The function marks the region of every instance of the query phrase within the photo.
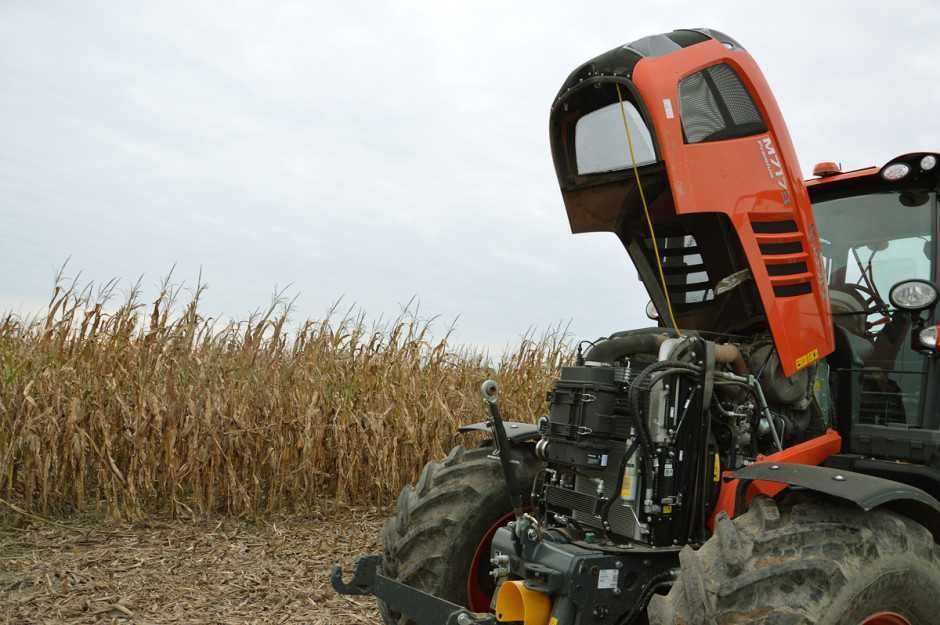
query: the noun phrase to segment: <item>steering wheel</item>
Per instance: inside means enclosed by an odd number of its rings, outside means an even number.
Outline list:
[[[866,285],[858,284],[846,284],[830,288],[849,294],[859,302],[864,316],[866,333],[873,334],[875,329],[886,324],[890,320],[889,309],[876,291]],[[870,318],[877,315],[875,319]]]

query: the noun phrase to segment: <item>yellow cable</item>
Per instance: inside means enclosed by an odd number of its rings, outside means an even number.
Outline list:
[[[673,327],[680,337],[682,333],[676,321],[663,268],[658,245],[638,169],[632,137],[626,117],[620,85],[616,84],[617,93],[620,106],[621,115],[628,144],[629,153],[644,213],[650,234],[655,257],[670,320]]]

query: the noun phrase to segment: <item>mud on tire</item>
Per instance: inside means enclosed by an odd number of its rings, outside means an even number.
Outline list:
[[[648,606],[649,625],[856,625],[881,612],[893,612],[915,625],[937,624],[940,602],[940,552],[927,529],[912,520],[886,510],[866,512],[851,504],[822,497],[795,495],[779,506],[773,500],[758,496],[747,513],[732,521],[725,515],[719,515],[713,537],[697,551],[687,547],[680,554],[681,574],[667,596],[655,596]]]
[[[457,445],[443,461],[427,463],[414,487],[406,487],[399,496],[395,515],[389,519],[384,528],[384,575],[460,605],[468,605],[467,587],[469,570],[476,550],[488,529],[498,520],[512,511],[499,462],[491,457],[492,447],[469,449]],[[541,465],[528,448],[513,450],[517,477],[523,496],[528,499],[534,477]],[[386,625],[406,625],[412,622],[379,602],[380,611]]]

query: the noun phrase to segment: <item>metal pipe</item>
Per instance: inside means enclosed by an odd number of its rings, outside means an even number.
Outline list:
[[[513,512],[517,521],[522,518],[523,513],[521,496],[519,486],[512,465],[510,445],[501,416],[498,404],[498,386],[494,380],[486,380],[481,386],[481,395],[488,408],[498,455],[503,472]]]

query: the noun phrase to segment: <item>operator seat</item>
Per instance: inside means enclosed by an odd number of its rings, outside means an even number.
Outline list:
[[[855,293],[835,287],[830,289],[830,303],[835,327],[844,329],[847,336],[846,340],[852,344],[853,351],[865,366],[882,368],[888,370],[895,368],[897,359],[905,338],[910,331],[911,323],[908,316],[896,316],[890,319],[874,337],[866,331],[866,320],[868,315],[864,304]]]
[[[854,356],[863,363],[869,361],[874,351],[874,343],[866,337],[866,331],[865,324],[866,318],[864,305],[857,297],[846,291],[830,288],[829,293],[834,325],[836,326],[837,334],[843,334],[843,340],[850,345]],[[842,332],[838,332],[841,328]]]
[[[877,422],[885,420],[898,424],[918,425],[911,422],[900,396],[902,391],[893,373],[900,350],[911,326],[910,318],[905,315],[897,315],[891,318],[873,338],[866,331],[866,312],[864,304],[854,293],[836,288],[830,290],[830,301],[834,325],[836,350],[830,359],[830,364],[836,371],[846,369],[863,369],[867,372],[861,378],[860,412],[867,418]],[[848,378],[840,377],[837,394],[853,395],[851,387],[846,385]]]

